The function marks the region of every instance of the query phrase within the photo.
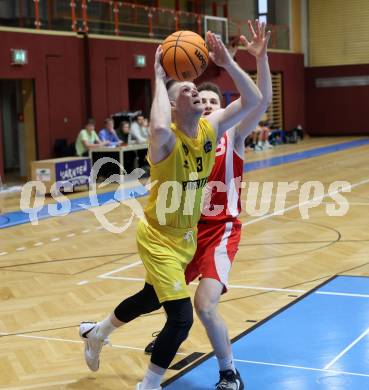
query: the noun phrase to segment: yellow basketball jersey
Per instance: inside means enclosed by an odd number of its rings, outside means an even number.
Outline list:
[[[215,161],[216,141],[216,132],[206,119],[201,118],[199,122],[197,137],[192,139],[182,132],[174,124],[170,126],[176,137],[175,146],[169,155],[157,164],[153,164],[149,158],[151,182],[155,183],[150,192],[145,212],[148,221],[157,224],[182,229],[192,228],[196,226],[201,214],[201,204],[203,191]]]

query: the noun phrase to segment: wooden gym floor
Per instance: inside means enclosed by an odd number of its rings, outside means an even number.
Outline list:
[[[139,261],[135,241],[136,219],[125,233],[118,235],[103,230],[91,211],[79,211],[64,217],[44,219],[36,226],[25,224],[0,230],[0,389],[133,389],[136,382],[142,378],[149,359],[142,351],[155,331],[160,330],[164,322],[164,316],[161,311],[144,316],[116,331],[111,338],[113,347],[104,346],[100,370],[96,374],[88,371],[83,358],[83,345],[78,336],[78,325],[81,320],[101,320],[124,298],[141,289],[144,270]],[[231,339],[299,297],[302,293],[291,294],[288,289],[308,291],[336,274],[362,275],[369,276],[369,240],[368,225],[369,191],[369,144],[359,147],[248,172],[244,177],[245,182],[286,182],[299,181],[300,185],[309,181],[321,181],[326,195],[330,184],[335,181],[342,180],[352,183],[352,190],[343,194],[349,202],[349,210],[345,216],[327,216],[326,208],[332,197],[325,196],[320,205],[309,210],[309,219],[302,219],[299,203],[304,205],[297,190],[288,194],[283,215],[274,215],[275,195],[274,191],[272,207],[265,216],[249,216],[244,212],[241,217],[244,224],[242,240],[230,278],[231,290],[221,298],[220,311],[228,323]],[[353,137],[307,139],[296,145],[285,145],[266,152],[247,153],[247,162],[271,158],[354,140]],[[179,361],[194,352],[210,352],[211,348],[201,325],[196,318],[188,340],[183,344],[175,361]],[[129,217],[130,211],[126,206],[121,206],[108,215],[110,221],[120,224]],[[19,198],[6,199],[5,212],[19,209]],[[169,370],[166,378],[176,375],[177,371]],[[188,288],[193,294],[196,286],[192,285]],[[72,196],[87,196],[83,192]]]

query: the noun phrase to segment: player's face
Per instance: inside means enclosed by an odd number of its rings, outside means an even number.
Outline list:
[[[199,93],[199,94],[203,108],[203,116],[206,116],[217,110],[221,108],[220,100],[218,95],[214,92],[209,90],[204,90],[200,92]]]
[[[203,108],[199,94],[195,85],[191,82],[183,82],[178,84],[178,93],[176,101],[177,111],[181,111],[186,112],[190,111],[200,113],[198,112],[202,112]]]

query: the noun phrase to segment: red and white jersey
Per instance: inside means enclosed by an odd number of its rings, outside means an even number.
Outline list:
[[[215,164],[209,177],[205,192],[203,209],[200,221],[223,221],[237,218],[241,212],[241,185],[243,172],[244,160],[236,152],[233,146],[234,144],[233,139],[234,133],[227,131],[219,141],[216,152]]]

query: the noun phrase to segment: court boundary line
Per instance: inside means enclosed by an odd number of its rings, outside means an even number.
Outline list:
[[[369,377],[369,374],[356,373],[352,372],[333,370],[327,369],[325,368],[323,369],[308,367],[291,365],[275,363],[262,362],[256,361],[252,361],[240,359],[234,359],[235,362],[245,363],[248,364],[265,365],[277,367],[289,368],[305,370],[312,371],[324,372],[337,374],[346,375],[365,377]]]
[[[258,290],[270,292],[295,293],[300,293],[305,294],[311,292],[312,294],[323,295],[336,296],[340,296],[356,298],[364,298],[369,299],[369,294],[346,293],[330,291],[316,291],[295,289],[281,288],[265,287],[261,286],[243,285],[235,285],[229,284],[228,287],[232,289],[237,289]],[[105,279],[131,281],[143,282],[146,279],[142,278],[138,278],[119,276],[110,276],[113,274],[123,271],[127,269],[133,268],[143,264],[141,260],[135,262],[130,264],[97,276],[96,278]],[[192,282],[189,284],[197,286],[200,283],[196,282]],[[342,275],[336,274],[332,277],[344,276],[343,277],[351,275]]]
[[[142,262],[141,260],[134,262],[114,270],[97,276],[97,278],[106,279],[116,279],[116,277],[112,277],[109,275],[131,268],[133,268],[143,263]]]
[[[366,336],[369,334],[369,328],[368,328],[351,343],[345,348],[333,359],[327,364],[325,365],[324,369],[327,370],[333,365],[342,357],[348,352],[358,343]]]
[[[55,337],[45,336],[41,336],[25,334],[10,334],[2,332],[0,332],[0,337],[6,337],[8,336],[25,338],[30,339],[42,340],[51,341],[57,341],[82,344],[85,342],[82,340],[77,340]],[[122,349],[136,350],[143,351],[146,349],[144,348],[134,347],[123,345],[113,344],[109,344],[110,347]],[[182,356],[188,356],[188,354],[178,352],[175,354]]]
[[[338,275],[335,275],[330,278],[315,287],[306,293],[279,309],[275,312],[271,314],[259,322],[253,325],[248,329],[238,335],[231,340],[231,344],[232,344],[253,331],[275,317],[301,301],[320,288],[329,283],[338,277]],[[180,372],[167,380],[163,382],[162,387],[164,388],[186,374],[193,369],[207,360],[215,356],[214,350],[201,358],[197,361]]]

